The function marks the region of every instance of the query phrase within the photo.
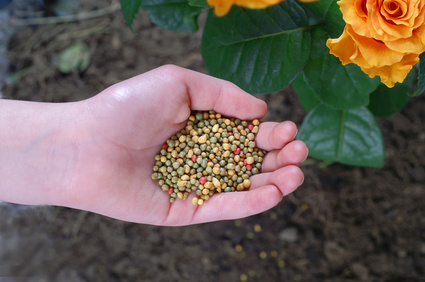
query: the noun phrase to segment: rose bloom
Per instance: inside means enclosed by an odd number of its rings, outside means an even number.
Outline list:
[[[214,7],[214,13],[218,16],[223,16],[227,14],[230,10],[233,5],[235,5],[246,8],[253,9],[263,9],[275,5],[284,1],[285,0],[207,0],[208,5]],[[313,2],[318,0],[300,0],[300,2]]]
[[[363,71],[371,77],[378,75],[386,86],[393,87],[396,82],[403,82],[413,65],[419,61],[419,55],[425,51],[425,0],[341,0],[338,2],[346,25],[342,35],[336,39],[329,39],[327,43],[330,53],[338,57],[343,65],[354,63],[360,66]]]

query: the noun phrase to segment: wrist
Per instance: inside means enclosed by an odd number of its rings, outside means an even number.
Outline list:
[[[76,165],[76,158],[78,158],[78,147],[75,142],[79,135],[78,117],[76,114],[78,103],[57,104],[0,100],[0,128],[2,128],[0,135],[0,200],[19,204],[38,205],[66,205],[67,197],[72,186],[72,172]]]

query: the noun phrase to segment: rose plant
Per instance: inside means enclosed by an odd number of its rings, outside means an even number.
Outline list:
[[[425,0],[321,0],[317,1],[273,0],[121,0],[121,7],[125,18],[131,27],[134,19],[140,8],[146,12],[154,23],[164,28],[179,32],[193,32],[198,29],[197,18],[203,12],[209,13],[203,30],[202,47],[203,61],[211,75],[231,81],[254,95],[275,92],[291,86],[296,90],[301,105],[307,112],[299,131],[298,138],[304,141],[309,148],[310,156],[323,160],[358,166],[380,167],[384,166],[385,154],[383,138],[376,118],[389,116],[401,110],[411,97],[421,94],[425,89]]]

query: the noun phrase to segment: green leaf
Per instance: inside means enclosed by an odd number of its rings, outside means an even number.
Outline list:
[[[417,96],[425,92],[425,52],[419,56],[420,60],[419,65],[418,79],[417,86],[418,84],[418,89],[411,95],[413,96]]]
[[[309,3],[303,3],[302,5],[315,14],[321,18],[325,24],[326,29],[332,38],[340,37],[345,26],[345,22],[343,19],[342,14],[336,0],[322,0],[318,1]]]
[[[90,61],[90,52],[87,46],[81,42],[78,42],[67,48],[60,53],[59,58],[59,62],[58,69],[63,73],[71,73],[76,70],[82,72],[88,68]]]
[[[310,89],[308,85],[305,81],[301,72],[297,77],[292,84],[292,85],[296,92],[300,103],[304,110],[307,112],[314,108],[316,105],[320,103],[320,101],[315,98],[314,91]]]
[[[194,32],[198,30],[197,19],[203,8],[191,6],[187,0],[142,0],[142,6],[143,10],[147,12],[153,23],[161,27],[172,31],[183,32]]]
[[[132,26],[134,19],[136,15],[139,11],[141,6],[142,0],[120,0],[121,8],[124,18],[132,31]]]
[[[188,4],[191,6],[198,7],[206,8],[210,8],[210,6],[208,5],[206,0],[188,0]]]
[[[338,110],[330,108],[322,104],[318,104],[315,108],[308,113],[303,122],[300,128],[297,138],[304,141],[309,149],[309,156],[327,161],[339,162],[345,164],[358,166],[379,167],[383,167],[385,158],[384,145],[381,131],[372,113],[365,107],[346,110]]]
[[[343,66],[338,58],[330,54],[326,42],[328,35],[323,27],[316,27],[312,32],[312,47],[309,58],[303,70],[304,74],[304,78],[309,86],[315,93],[315,97],[324,104],[336,109],[349,109],[367,105],[369,102],[369,94],[376,89],[380,82],[379,77],[371,78],[361,71],[360,67],[354,64],[350,64]]]
[[[202,42],[202,53],[205,64],[210,74],[233,82],[245,90],[254,94],[268,93],[280,90],[288,86],[301,70],[305,64],[310,50],[310,33],[304,27],[308,26],[309,20],[305,11],[296,1],[290,0],[263,10],[252,10],[233,7],[227,16],[219,18],[210,11],[204,30]]]
[[[398,112],[405,106],[409,99],[409,94],[412,88],[413,76],[414,71],[411,71],[402,84],[397,84],[391,88],[386,87],[384,84],[379,85],[375,91],[371,93],[370,98],[370,102],[368,106],[369,110],[376,116],[381,117],[387,117],[393,114]]]

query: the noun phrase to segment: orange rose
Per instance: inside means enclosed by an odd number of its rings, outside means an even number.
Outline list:
[[[327,43],[330,53],[340,58],[343,65],[354,63],[360,66],[363,71],[371,77],[378,75],[383,83],[389,87],[393,87],[396,82],[403,82],[413,65],[419,61],[419,55],[425,51],[425,0],[339,0],[339,5],[346,25],[342,35],[336,39],[329,39]]]
[[[235,5],[246,8],[253,9],[263,9],[277,4],[285,0],[207,0],[207,4],[214,7],[214,11],[217,16],[223,16],[227,14],[230,10],[233,5]],[[300,2],[313,2],[318,0],[300,0]]]

